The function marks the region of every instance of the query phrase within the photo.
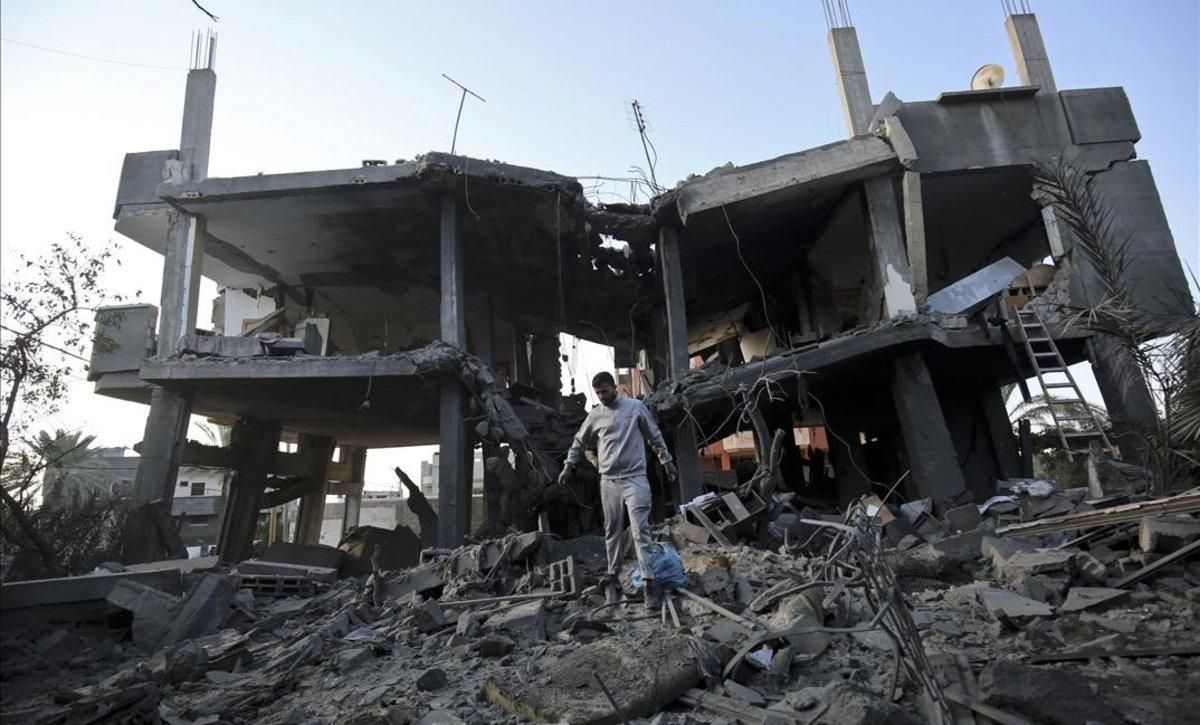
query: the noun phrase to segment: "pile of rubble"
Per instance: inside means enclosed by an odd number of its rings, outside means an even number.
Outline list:
[[[5,722],[345,723],[650,722],[660,723],[1189,722],[1200,700],[1199,562],[1189,559],[1200,545],[1200,493],[1096,508],[1075,492],[1017,481],[1008,496],[935,516],[926,503],[892,505],[867,497],[842,514],[801,508],[780,494],[762,515],[767,524],[726,531],[724,544],[682,514],[658,527],[658,540],[678,547],[690,584],[669,596],[661,611],[646,611],[625,572],[625,600],[609,605],[595,583],[605,567],[602,539],[590,536],[565,541],[539,533],[514,534],[451,550],[425,549],[415,566],[389,571],[385,536],[346,549],[292,546],[236,567],[194,565],[182,597],[113,572],[102,622],[62,624],[79,616],[58,610],[41,625],[5,630],[2,645]]]

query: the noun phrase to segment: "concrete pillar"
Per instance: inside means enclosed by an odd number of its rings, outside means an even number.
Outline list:
[[[294,541],[301,544],[319,544],[324,512],[326,495],[328,488],[328,471],[335,443],[332,437],[300,434],[297,452],[306,458],[307,470],[306,477],[312,489],[300,499]]]
[[[346,494],[344,502],[344,511],[342,527],[342,534],[347,533],[350,529],[359,525],[362,499],[361,486],[365,478],[365,467],[368,448],[356,446],[343,446],[341,455],[349,461],[350,469],[350,474],[347,482],[360,484],[359,493]]]
[[[870,121],[874,113],[874,106],[871,100],[869,85],[855,28],[851,27],[840,27],[831,29],[828,38],[839,90],[847,123],[852,136],[867,134]]]
[[[1093,332],[1088,344],[1088,355],[1096,381],[1113,425],[1110,441],[1118,447],[1123,461],[1135,465],[1146,466],[1151,462],[1144,439],[1136,431],[1142,431],[1157,434],[1159,422],[1154,401],[1139,368],[1119,341],[1104,333]]]
[[[1021,477],[1020,455],[1001,389],[997,386],[986,386],[980,391],[979,400],[986,423],[996,458],[997,471],[1000,477],[1011,479]]]
[[[892,395],[907,453],[907,460],[914,489],[918,497],[931,497],[935,505],[940,508],[958,501],[966,492],[966,485],[930,374],[920,353],[912,353],[894,360]]]
[[[235,424],[231,432],[231,446],[235,472],[230,482],[218,536],[218,554],[222,561],[235,563],[249,557],[253,540],[257,526],[262,497],[279,442],[281,429],[278,421],[241,418]]]
[[[530,380],[532,385],[542,392],[541,402],[556,408],[562,391],[562,369],[559,336],[557,332],[540,331],[533,334],[531,341]]]
[[[450,548],[457,547],[468,533],[470,510],[471,472],[469,468],[471,444],[464,417],[465,389],[456,375],[444,376],[440,383],[439,428],[440,444],[438,510],[438,546]],[[453,194],[445,194],[440,201],[440,334],[443,342],[463,348],[466,342],[463,277],[463,251],[457,221],[457,204]]]
[[[1004,22],[1022,85],[1039,85],[1041,93],[1057,93],[1057,88],[1035,14],[1010,14]]]
[[[876,177],[862,182],[868,219],[868,240],[874,263],[875,278],[882,294],[884,319],[889,319],[897,315],[915,313],[916,301],[912,288],[904,235],[891,177]]]
[[[204,252],[204,227],[200,219],[171,210],[168,214],[168,236],[165,247],[157,345],[157,355],[168,355],[178,350],[181,337],[194,329],[196,323],[201,264]],[[156,388],[152,392],[142,443],[141,458],[135,478],[133,499],[140,506],[159,499],[164,510],[169,511],[178,472],[179,460],[190,416],[190,401],[186,396]],[[179,152],[183,179],[200,180],[207,177],[216,77],[211,67],[188,71]],[[152,560],[160,555],[148,541],[138,552],[135,547],[128,552],[131,559]]]
[[[925,229],[920,173],[907,171],[903,175],[902,185],[903,207],[908,262],[913,296],[918,309],[923,308],[929,293]]]
[[[667,327],[667,342],[671,375],[674,379],[681,379],[689,369],[685,294],[679,249],[679,239],[675,228],[661,227],[658,247],[665,302]],[[703,493],[696,433],[692,422],[685,420],[675,427],[674,442],[679,474],[678,489],[680,503],[690,501]]]

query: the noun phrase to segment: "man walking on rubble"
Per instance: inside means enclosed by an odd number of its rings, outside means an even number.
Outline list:
[[[651,499],[643,441],[648,442],[664,467],[669,481],[675,481],[678,475],[660,429],[643,403],[639,400],[618,394],[613,376],[607,372],[600,372],[592,378],[593,388],[601,404],[591,410],[575,436],[559,477],[560,484],[569,481],[586,448],[596,446],[605,529],[605,540],[608,563],[607,575],[601,582],[609,602],[616,601],[616,584],[623,560],[624,507],[628,511],[636,553],[643,574],[645,605],[654,610],[661,606],[663,592],[648,566],[651,537],[649,522]]]

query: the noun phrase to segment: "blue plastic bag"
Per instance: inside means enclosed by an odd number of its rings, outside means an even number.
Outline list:
[[[647,566],[653,574],[652,578],[669,589],[685,587],[688,582],[681,559],[678,553],[669,542],[653,542],[649,548]],[[641,589],[643,585],[643,574],[640,561],[632,574],[631,582],[636,589]]]

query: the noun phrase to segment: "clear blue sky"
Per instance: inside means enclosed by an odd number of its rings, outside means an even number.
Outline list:
[[[845,137],[819,2],[437,2],[245,2],[202,0],[221,20],[212,25],[187,0],[63,2],[4,0],[0,4],[0,33],[5,39],[137,63],[186,68],[189,33],[210,25],[220,33],[217,58],[218,84],[210,176],[357,166],[365,158],[403,159],[428,150],[448,150],[458,95],[439,75],[445,72],[477,90],[488,103],[468,102],[459,138],[459,152],[578,175],[626,175],[630,164],[645,164],[627,105],[633,97],[643,102],[659,154],[658,179],[667,185],[727,162],[748,163]],[[0,232],[6,262],[13,251],[34,251],[70,230],[98,240],[112,238],[112,208],[123,153],[177,146],[184,73],[65,57],[6,42],[0,48]],[[1108,0],[1033,0],[1059,88],[1125,86],[1142,132],[1139,156],[1151,162],[1181,257],[1200,272],[1200,99],[1198,13],[1196,0],[1160,0],[1148,3]],[[875,100],[890,90],[904,100],[923,100],[966,87],[974,69],[995,61],[1017,82],[999,1],[885,3],[850,0]],[[81,382],[63,424],[84,425],[122,444],[139,439],[145,411],[137,405],[95,399]],[[161,258],[131,243],[113,286],[157,304]]]

